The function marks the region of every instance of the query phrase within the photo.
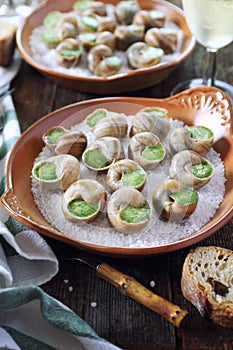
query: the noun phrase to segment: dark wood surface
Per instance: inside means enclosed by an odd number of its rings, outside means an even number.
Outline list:
[[[45,291],[68,306],[87,322],[102,337],[124,349],[143,350],[165,349],[192,350],[228,350],[233,349],[233,330],[227,330],[200,316],[198,312],[182,295],[180,285],[182,266],[187,253],[192,247],[175,252],[143,259],[120,259],[103,257],[102,260],[109,263],[119,270],[132,276],[149,289],[189,311],[189,321],[180,329],[176,329],[167,321],[157,314],[122,294],[115,288],[97,276],[95,272],[82,263],[70,261],[60,261],[59,273],[50,281],[42,286]],[[58,86],[23,62],[18,75],[12,84],[16,89],[13,95],[14,102],[20,123],[22,131],[26,129],[41,117],[58,108],[76,102],[101,96],[90,95]],[[178,82],[201,75],[203,61],[204,49],[197,45],[192,55],[174,72],[164,81],[160,84],[134,93],[126,93],[125,96],[155,97],[154,98],[168,97],[171,90]],[[219,52],[218,67],[218,78],[233,84],[233,43]],[[197,245],[215,245],[233,249],[233,224],[232,219],[228,224],[213,235]],[[46,238],[52,248],[55,242]],[[155,286],[151,288],[150,281],[155,281]],[[91,306],[94,301],[97,307]],[[179,0],[173,2],[179,4]],[[63,248],[69,250],[68,246]]]

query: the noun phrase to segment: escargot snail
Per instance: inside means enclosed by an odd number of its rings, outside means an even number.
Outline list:
[[[131,187],[122,187],[113,193],[110,198],[107,204],[107,213],[109,220],[111,224],[116,230],[126,234],[129,234],[137,232],[144,228],[148,223],[150,219],[151,215],[151,209],[149,204],[145,197],[137,190]]]

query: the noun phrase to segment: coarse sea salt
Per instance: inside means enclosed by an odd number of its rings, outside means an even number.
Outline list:
[[[95,302],[91,302],[91,306],[92,308],[96,308],[97,307],[97,303]]]
[[[55,228],[67,236],[82,242],[86,242],[109,247],[136,248],[154,247],[176,242],[182,239],[189,237],[196,232],[213,217],[224,197],[225,187],[224,164],[221,160],[220,156],[212,147],[205,157],[213,164],[214,170],[214,174],[210,182],[198,190],[199,195],[199,199],[197,207],[193,214],[188,218],[178,223],[168,221],[167,222],[160,221],[154,209],[149,224],[142,230],[133,234],[124,234],[119,232],[112,228],[107,218],[106,211],[102,212],[96,220],[90,223],[82,224],[73,223],[67,220],[64,216],[61,209],[61,202],[63,195],[63,191],[59,190],[51,191],[41,187],[36,180],[32,177],[32,191],[35,202],[45,219]],[[164,180],[169,177],[168,170],[171,158],[171,154],[168,141],[170,134],[176,127],[183,126],[183,123],[177,120],[171,120],[170,125],[171,125],[169,134],[162,142],[167,151],[164,161],[153,171],[147,171],[147,183],[142,192],[149,201],[153,209],[151,198],[151,194],[156,184]],[[101,174],[89,171],[81,161],[81,178],[93,178],[97,180],[107,189],[106,178],[106,174]],[[92,133],[88,133],[84,120],[83,122],[73,126],[71,130],[80,130],[86,133],[89,144]],[[51,151],[45,146],[34,162],[46,159],[52,155]],[[127,159],[127,137],[123,144]],[[130,127],[130,116],[128,116],[129,120],[129,129]]]
[[[154,288],[156,284],[154,280],[153,280],[151,282],[150,280],[150,285],[153,289]]]

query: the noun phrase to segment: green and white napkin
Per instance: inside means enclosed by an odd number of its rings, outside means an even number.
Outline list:
[[[24,285],[39,285],[51,279],[58,271],[58,261],[50,248],[38,233],[28,229],[7,215],[1,207],[0,212],[0,288]],[[20,135],[20,130],[19,125],[13,104],[11,96],[6,96],[2,103],[2,106],[5,112],[5,124],[0,136],[0,194],[4,193],[6,182],[5,173],[8,157],[13,146]]]
[[[20,287],[3,290],[0,293],[0,325],[3,319],[2,326],[0,329],[0,349],[25,350],[105,350],[120,350],[119,348],[99,337],[97,335],[90,326],[64,305],[51,297],[35,285],[30,287]]]
[[[52,250],[38,233],[27,228],[6,214],[0,206],[0,349],[23,350],[73,350],[118,350],[120,349],[101,338],[80,318],[70,309],[44,292],[39,286],[52,278],[58,271],[58,261]],[[11,96],[7,96],[2,103],[5,114],[5,125],[0,134],[0,195],[4,192],[6,184],[5,174],[8,157],[13,146],[20,135],[20,128]]]

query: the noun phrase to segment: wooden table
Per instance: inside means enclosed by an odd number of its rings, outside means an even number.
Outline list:
[[[41,287],[48,293],[63,302],[87,322],[100,336],[125,349],[142,350],[164,349],[207,350],[233,349],[233,331],[225,329],[200,316],[197,310],[182,296],[180,284],[182,265],[190,248],[179,251],[143,259],[117,259],[104,257],[103,261],[107,262],[116,268],[134,277],[149,289],[188,310],[190,314],[189,322],[184,329],[176,329],[167,321],[152,311],[123,295],[116,289],[105,281],[96,276],[95,272],[81,263],[69,261],[60,261],[59,273],[49,282]],[[48,113],[61,107],[75,102],[94,98],[99,96],[85,94],[58,86],[24,63],[23,63],[18,75],[11,85],[16,88],[13,97],[22,131],[26,129],[37,120]],[[198,45],[188,60],[183,64],[164,81],[160,84],[134,93],[126,93],[125,96],[139,96],[160,98],[169,96],[171,89],[180,81],[201,75],[202,69],[204,49]],[[233,84],[233,43],[227,47],[221,50],[219,54],[218,77],[227,82]],[[233,249],[232,233],[233,229],[233,220],[211,237],[197,245],[216,245]],[[150,285],[150,281],[155,281],[155,286]],[[48,240],[52,248],[54,241]],[[180,1],[172,1],[178,4]]]

